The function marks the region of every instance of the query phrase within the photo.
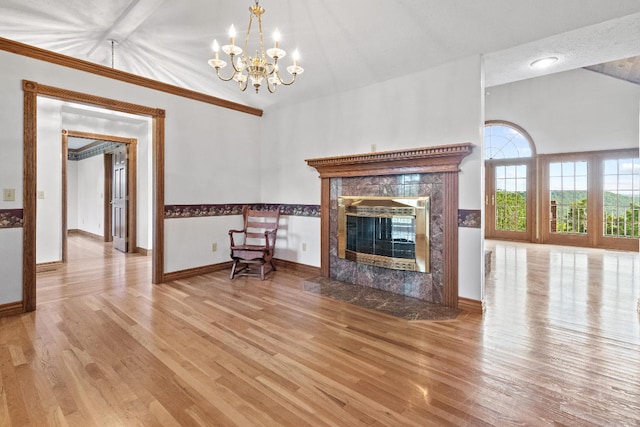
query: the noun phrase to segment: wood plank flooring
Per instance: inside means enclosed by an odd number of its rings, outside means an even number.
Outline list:
[[[302,291],[303,278],[281,268],[262,283],[258,278],[238,278],[232,282],[225,271],[159,285],[150,285],[150,257],[119,254],[103,244],[77,236],[69,236],[69,264],[58,271],[38,274],[37,312],[0,320],[0,426],[362,426],[476,426],[565,425],[640,426],[640,319],[636,310],[639,284],[638,254],[551,246],[486,242],[494,252],[493,270],[486,283],[486,315],[462,315],[456,320],[435,322],[403,320]]]

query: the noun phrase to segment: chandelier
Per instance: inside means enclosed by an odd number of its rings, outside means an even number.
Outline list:
[[[236,30],[232,24],[229,32],[230,44],[222,46],[222,51],[228,55],[233,72],[229,77],[223,77],[219,71],[228,64],[219,58],[220,47],[216,39],[213,43],[213,49],[215,57],[207,62],[216,70],[217,76],[224,81],[234,80],[238,83],[241,91],[245,91],[249,84],[249,79],[257,94],[263,82],[265,83],[269,92],[274,93],[279,85],[289,86],[295,82],[297,75],[302,74],[304,69],[298,65],[299,55],[297,50],[292,53],[293,64],[285,69],[292,75],[291,81],[287,82],[283,80],[278,68],[278,60],[285,56],[286,52],[280,48],[280,34],[277,28],[273,35],[275,43],[273,48],[265,50],[264,43],[261,17],[265,10],[256,0],[254,5],[249,7],[250,17],[243,48],[235,45]],[[257,19],[259,30],[259,46],[254,57],[247,55],[247,46],[254,17]],[[267,57],[272,58],[272,63]]]

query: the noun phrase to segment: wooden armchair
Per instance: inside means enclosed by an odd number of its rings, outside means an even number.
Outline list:
[[[249,266],[252,264],[259,264],[260,268],[259,275],[262,281],[265,279],[265,273],[276,270],[273,260],[279,217],[279,208],[274,211],[261,211],[249,209],[249,206],[243,206],[244,229],[240,230],[229,230],[231,256],[233,263],[230,278],[232,279],[238,274],[258,276],[258,272],[251,272]],[[238,264],[244,264],[244,268],[238,269]],[[265,272],[265,264],[271,268]]]

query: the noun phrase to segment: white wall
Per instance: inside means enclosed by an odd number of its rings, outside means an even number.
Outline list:
[[[369,152],[373,143],[381,151],[465,142],[477,144],[473,154],[465,159],[461,165],[459,205],[463,209],[481,209],[483,189],[479,178],[482,174],[481,130],[483,126],[481,62],[479,57],[474,56],[405,77],[395,79],[371,86],[266,112],[263,125],[262,172],[262,200],[271,203],[289,203],[320,204],[320,182],[316,170],[307,166],[304,159]],[[461,245],[466,249],[460,252],[459,291],[461,296],[480,300],[482,292],[482,234],[480,229],[467,229],[461,236]],[[308,241],[307,247],[312,249],[305,255],[293,250],[297,243],[283,253],[278,251],[278,257],[318,266],[320,262],[320,222],[317,218],[300,221],[296,219],[289,224],[288,233]]]
[[[277,250],[276,257],[302,264],[320,267],[320,252],[321,250],[319,242],[320,219],[311,217],[285,216],[281,216],[279,224],[278,236],[276,244]]]
[[[67,160],[67,229],[72,230],[78,229],[78,161],[71,161]]]
[[[38,104],[37,136],[38,140],[37,153],[37,185],[38,197],[36,207],[37,211],[36,226],[36,263],[60,262],[62,259],[62,137],[59,126],[61,118],[59,109],[54,101],[44,98]]]
[[[31,80],[48,85],[166,110],[165,129],[165,204],[233,203],[260,199],[260,159],[260,118],[242,113],[186,99],[6,52],[0,50],[0,121],[3,131],[0,135],[0,188],[16,188],[16,202],[0,202],[0,209],[18,209],[23,207],[22,169],[23,153],[23,102],[22,79]],[[0,304],[18,301],[22,299],[22,229],[0,229],[0,253],[4,254],[0,262],[0,275],[3,279],[0,288]],[[199,248],[199,257],[211,253],[210,234],[217,231],[209,229],[209,223],[202,223],[189,244]],[[165,253],[165,264],[177,270],[203,265],[190,258],[186,251]],[[190,224],[179,220],[169,226],[175,233],[165,235],[166,248],[178,247],[180,241],[175,238],[190,230]],[[234,221],[232,216],[222,226],[225,232]],[[238,179],[237,172],[242,169],[242,179]]]
[[[77,162],[78,175],[77,190],[78,203],[77,210],[77,215],[78,229],[84,231],[100,236],[104,236],[104,160],[103,156],[94,156]]]
[[[531,136],[535,144],[538,154],[589,151],[624,148],[638,148],[638,124],[640,97],[640,86],[584,69],[579,69],[532,79],[488,88],[486,99],[486,120],[507,120],[524,128]]]
[[[177,271],[192,267],[210,265],[230,261],[228,230],[234,228],[242,228],[242,218],[238,216],[210,216],[208,217],[200,217],[166,220],[165,225],[165,239],[174,242],[170,245],[165,244],[165,257],[168,261],[165,267],[167,271]],[[212,243],[217,243],[217,251],[212,251]],[[184,263],[183,259],[189,259],[188,263]]]
[[[17,75],[21,70],[9,61],[5,61],[6,57],[12,55],[0,53],[0,94],[0,122],[4,130],[0,133],[0,148],[2,152],[0,159],[0,188],[15,189],[15,201],[5,201],[0,197],[0,209],[21,209],[23,205],[22,179],[23,173],[23,133],[22,129],[23,117],[23,111],[21,107],[23,100],[20,82],[17,78],[5,78],[10,75]],[[0,304],[22,301],[22,262],[23,230],[19,228],[0,229],[0,276],[2,280],[0,284]]]

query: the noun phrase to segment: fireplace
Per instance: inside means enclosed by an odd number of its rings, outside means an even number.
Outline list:
[[[429,197],[388,197],[342,196],[338,199],[338,257],[354,262],[392,269],[422,272],[429,272]]]
[[[473,146],[470,142],[420,148],[329,157],[306,160],[308,164],[318,170],[321,180],[321,273],[323,277],[388,291],[453,307],[458,306],[458,175],[462,159],[471,153]],[[343,241],[345,259],[339,256],[338,216],[339,198],[363,196],[359,198],[399,198],[428,197],[428,204],[425,199],[425,214],[429,223],[425,222],[425,247],[428,251],[424,257],[425,271],[411,270],[399,270],[347,260],[347,241]],[[416,252],[420,251],[418,242],[416,238]],[[380,228],[388,227],[380,221]],[[391,256],[397,260],[404,260],[398,256]],[[346,236],[346,218],[343,227]]]

